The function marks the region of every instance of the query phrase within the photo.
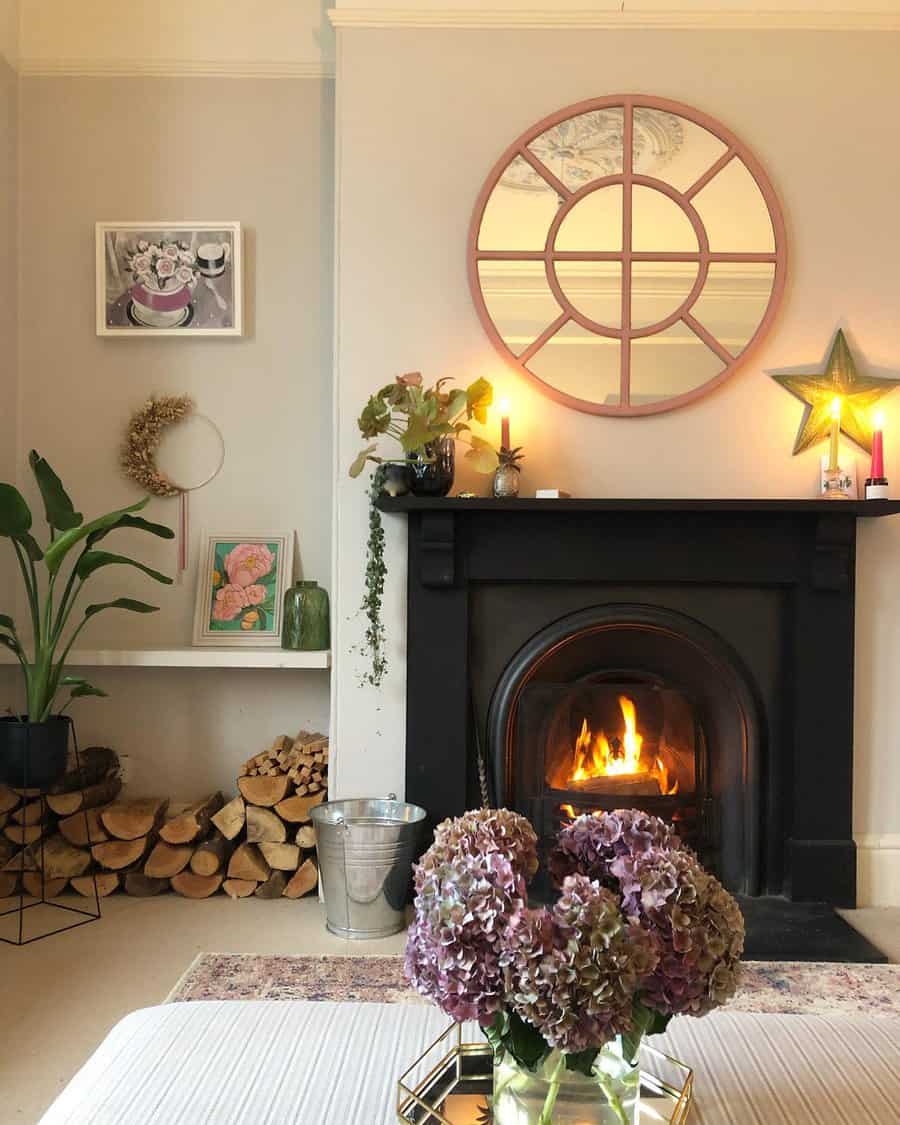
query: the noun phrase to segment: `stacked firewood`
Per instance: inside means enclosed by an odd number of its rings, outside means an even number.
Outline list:
[[[68,775],[42,802],[36,794],[0,788],[0,819],[5,837],[0,849],[0,898],[18,889],[19,872],[27,892],[40,894],[40,869],[43,865],[45,897],[55,897],[68,886],[82,895],[104,897],[121,888],[135,897],[151,896],[169,888],[187,898],[207,898],[222,889],[231,897],[298,898],[312,891],[318,883],[311,809],[327,797],[328,738],[303,731],[295,738],[280,736],[269,750],[248,760],[241,768],[237,796],[228,801],[217,791],[186,807],[173,808],[165,798],[119,799],[118,760],[112,751],[94,747],[82,753],[82,776]]]

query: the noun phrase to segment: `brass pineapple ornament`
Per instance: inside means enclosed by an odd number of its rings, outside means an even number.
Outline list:
[[[513,498],[519,496],[521,463],[524,458],[521,447],[508,448],[502,446],[498,453],[498,466],[493,475],[492,495],[496,498]]]

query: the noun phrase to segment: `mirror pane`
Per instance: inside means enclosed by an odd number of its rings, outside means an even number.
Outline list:
[[[773,263],[730,263],[711,263],[706,281],[699,297],[692,307],[691,314],[733,355],[739,355],[750,341],[764,315],[770,299],[775,275],[775,268]]]
[[[695,262],[642,262],[636,261],[632,263],[631,324],[632,329],[648,327],[661,321],[675,312],[689,295],[696,280],[699,264]]]
[[[632,190],[632,250],[640,252],[698,252],[699,247],[695,231],[683,209],[670,198],[658,190],[635,184]]]
[[[636,107],[634,111],[634,172],[664,180],[680,191],[687,191],[725,151],[727,146],[709,131],[685,118],[659,109]]]
[[[544,250],[548,229],[557,211],[558,197],[552,192],[518,190],[507,182],[507,174],[515,174],[517,169],[525,168],[532,173],[531,166],[520,156],[514,159],[489,196],[479,231],[478,248],[482,250]]]
[[[572,396],[594,403],[617,405],[620,401],[620,368],[621,344],[618,339],[603,337],[587,331],[571,320],[526,363],[529,369],[552,387]]]
[[[599,189],[590,193],[574,205],[564,218],[557,233],[555,249],[563,251],[599,251],[616,252],[622,250],[623,214],[623,195],[621,186],[616,185]]]
[[[504,261],[479,262],[479,276],[481,289],[489,315],[506,345],[514,355],[518,356],[558,317],[562,311],[549,287],[543,261]]]
[[[663,332],[648,337],[632,339],[631,346],[630,401],[633,406],[656,402],[688,392],[700,386],[719,373],[724,366],[722,360],[681,321]]]
[[[556,274],[563,292],[578,312],[598,323],[611,328],[621,328],[622,292],[622,266],[620,262],[600,261],[564,261],[556,261]]]
[[[530,143],[528,148],[570,191],[575,192],[594,180],[623,173],[623,108],[605,108],[578,115],[551,127]],[[529,190],[552,190],[532,168],[530,177],[524,177],[520,186]]]
[[[713,252],[743,252],[760,253],[773,252],[775,247],[773,227],[763,195],[752,175],[740,159],[734,157],[692,200],[707,231],[710,248]]]

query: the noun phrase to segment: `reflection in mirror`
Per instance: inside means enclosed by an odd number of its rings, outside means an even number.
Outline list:
[[[691,308],[691,313],[733,356],[740,354],[752,338],[764,315],[770,299],[775,275],[775,268],[773,263],[722,262],[711,263],[706,281],[698,299]]]
[[[555,241],[555,249],[559,251],[597,251],[616,252],[622,249],[623,217],[623,196],[621,186],[612,186],[593,191],[575,204],[562,220]]]
[[[618,339],[599,336],[587,331],[571,320],[528,360],[528,368],[553,388],[577,398],[591,402],[615,405],[620,402],[620,366],[621,344]]]
[[[478,236],[478,248],[482,250],[542,250],[545,246],[547,231],[557,211],[558,197],[552,192],[529,192],[512,189],[502,177],[491,193],[485,209]],[[531,168],[522,157],[516,157],[508,167],[510,171],[523,166],[531,172]]]
[[[730,252],[772,253],[775,248],[773,227],[764,198],[757,184],[742,161],[734,157],[692,200],[707,231],[711,252]]]
[[[610,328],[621,328],[622,295],[621,290],[622,266],[620,262],[600,261],[559,261],[555,262],[557,279],[564,294],[578,312],[597,323]]]
[[[670,198],[658,190],[635,184],[632,193],[632,250],[639,252],[698,252],[699,248],[696,233],[684,210]]]
[[[656,402],[686,393],[702,385],[719,373],[723,367],[723,361],[681,321],[662,332],[631,340],[630,402],[634,405]]]
[[[487,308],[493,322],[510,351],[518,357],[562,312],[548,285],[543,261],[507,261],[484,261],[479,264],[479,279]]]
[[[683,303],[689,295],[697,277],[698,264],[693,262],[635,261],[632,266],[631,324],[633,329],[645,328],[658,323],[675,312]]]
[[[528,145],[529,150],[573,193],[594,180],[622,173],[623,108],[605,108],[587,112],[550,127]],[[517,187],[529,190],[550,190],[544,180],[532,169],[530,177],[517,168],[514,173]]]
[[[636,107],[634,111],[634,172],[663,180],[682,192],[691,187],[726,150],[726,145],[706,129],[682,117],[659,109]]]

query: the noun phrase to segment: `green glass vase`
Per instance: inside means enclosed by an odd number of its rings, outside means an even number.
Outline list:
[[[287,650],[298,651],[320,651],[330,648],[329,600],[327,592],[314,581],[297,581],[285,591],[282,633],[282,647]]]

